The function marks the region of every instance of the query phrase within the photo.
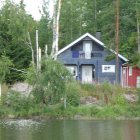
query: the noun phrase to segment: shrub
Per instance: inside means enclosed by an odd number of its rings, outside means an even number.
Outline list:
[[[81,89],[79,84],[75,82],[71,83],[67,83],[66,88],[66,99],[68,104],[74,106],[78,106],[80,103],[80,95]]]
[[[4,106],[9,108],[11,110],[10,114],[11,113],[16,116],[18,117],[19,116],[27,116],[29,111],[31,107],[33,107],[34,104],[32,98],[28,97],[25,96],[20,94],[21,93],[11,91],[11,92],[7,94],[7,98],[6,96],[3,103]]]
[[[52,104],[59,103],[61,98],[63,97],[66,89],[66,83],[69,81],[71,81],[71,75],[68,70],[64,67],[64,65],[60,63],[61,62],[49,58],[45,58],[42,62],[42,68],[40,73],[36,74],[35,69],[31,69],[27,75],[27,80],[34,85],[35,85],[35,89],[34,92],[35,98],[39,98],[37,100],[42,102],[47,100],[47,103]],[[32,78],[33,80],[29,79]]]

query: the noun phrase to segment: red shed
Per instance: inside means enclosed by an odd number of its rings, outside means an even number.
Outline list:
[[[128,66],[123,66],[122,69],[122,86],[125,87],[140,88],[140,68],[136,67]]]

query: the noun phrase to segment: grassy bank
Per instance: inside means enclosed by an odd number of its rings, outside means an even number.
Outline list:
[[[124,89],[119,86],[110,85],[106,83],[99,85],[82,84],[82,85],[78,83],[68,83],[66,88],[66,92],[64,97],[66,97],[66,109],[64,106],[64,98],[59,99],[61,100],[56,99],[50,102],[50,100],[49,102],[50,96],[49,97],[42,100],[41,96],[34,96],[35,92],[37,91],[33,91],[30,95],[31,96],[24,96],[16,92],[11,91],[10,90],[8,94],[3,94],[2,99],[1,97],[0,113],[0,117],[3,118],[33,118],[37,116],[39,116],[47,118],[72,118],[77,119],[84,118],[105,119],[130,118],[136,118],[140,117],[140,101],[139,99],[140,91],[138,88],[137,90],[133,89]],[[136,97],[138,97],[138,99],[134,101],[127,100],[124,95],[129,95],[132,94]],[[87,103],[87,97],[93,98],[97,100],[94,102]],[[43,95],[38,90],[38,95]],[[84,103],[80,101],[82,100],[80,99],[85,99]]]

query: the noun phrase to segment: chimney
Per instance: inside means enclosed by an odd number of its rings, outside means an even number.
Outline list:
[[[96,37],[95,35],[96,39],[97,39],[101,41],[101,31],[96,31]]]

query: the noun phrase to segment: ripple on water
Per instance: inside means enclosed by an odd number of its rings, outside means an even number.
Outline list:
[[[0,122],[0,123],[2,126],[7,128],[7,127],[12,129],[14,129],[12,128],[17,129],[32,128],[32,127],[37,128],[38,128],[38,126],[42,123],[29,119],[30,120],[23,119],[21,120],[4,120]]]

